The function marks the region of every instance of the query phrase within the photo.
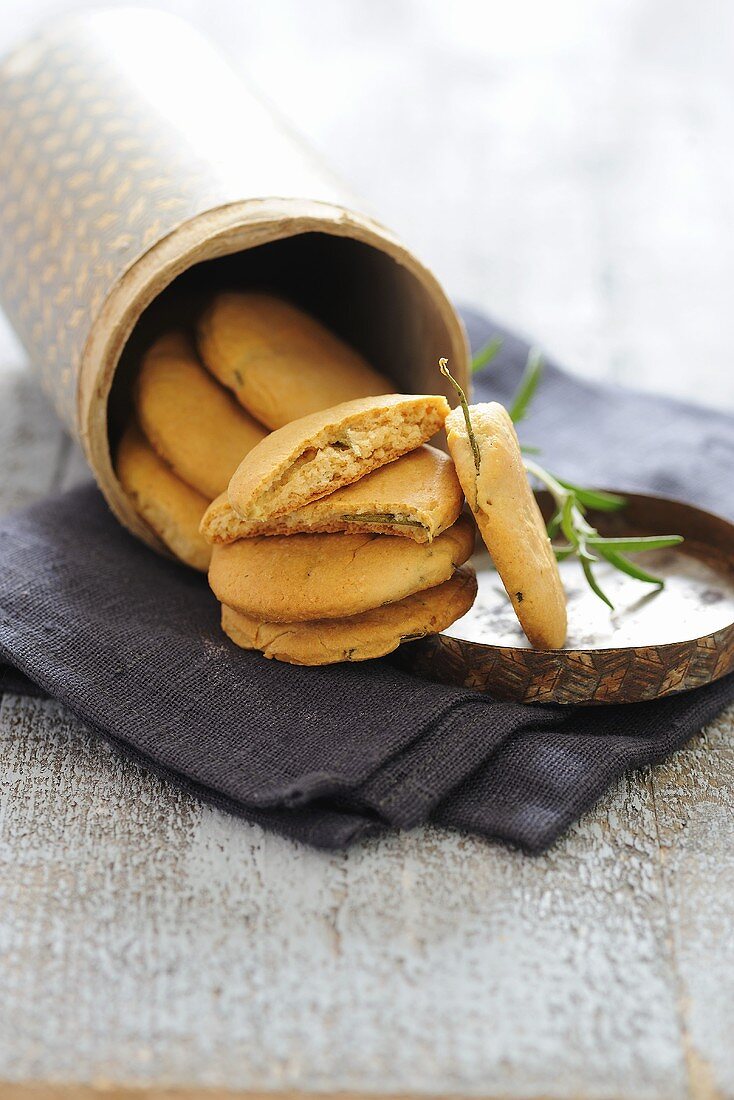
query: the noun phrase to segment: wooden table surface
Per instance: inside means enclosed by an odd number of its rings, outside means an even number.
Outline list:
[[[664,765],[626,777],[545,856],[533,859],[474,838],[430,828],[371,841],[343,854],[317,854],[201,805],[107,749],[61,706],[5,695],[0,708],[0,1082],[0,1097],[25,1095],[28,1083],[138,1087],[532,1097],[637,1098],[734,1098],[734,708]],[[720,407],[734,407],[730,322],[734,266],[734,64],[734,6],[711,0],[573,0],[489,3],[347,0],[202,3],[165,4],[200,23],[376,211],[434,265],[456,298],[475,303],[535,337],[574,370],[684,395]],[[0,506],[7,511],[84,476],[81,462],[27,372],[22,352],[5,327],[0,335]],[[65,3],[5,1],[0,38],[2,48]]]

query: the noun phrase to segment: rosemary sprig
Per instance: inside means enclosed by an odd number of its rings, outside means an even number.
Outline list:
[[[608,538],[600,536],[597,530],[589,524],[585,517],[585,507],[580,497],[590,498],[588,492],[567,482],[562,483],[532,459],[525,458],[526,471],[550,492],[555,504],[555,511],[549,523],[549,534],[554,535],[560,530],[566,539],[566,544],[554,547],[557,558],[562,560],[573,555],[578,557],[587,581],[597,596],[613,609],[613,604],[598,584],[593,572],[593,565],[602,557],[618,570],[646,583],[652,584],[661,589],[665,586],[663,579],[647,572],[625,557],[627,553],[646,551],[671,547],[680,544],[682,537],[677,535],[619,538]],[[616,510],[624,505],[624,499],[612,494],[599,494],[594,490],[590,499],[601,499],[603,509]]]
[[[448,368],[448,360],[445,358],[439,358],[439,365],[440,373],[449,381],[456,391],[463,413],[469,439],[473,453],[475,468],[478,475],[480,468],[480,454],[478,445],[472,428],[468,403],[464,390],[451,374]]]
[[[578,557],[586,580],[593,592],[613,610],[613,604],[596,580],[592,567],[602,558],[618,570],[640,581],[663,589],[665,580],[646,571],[628,558],[627,554],[672,547],[684,541],[680,535],[618,538],[604,538],[586,519],[586,508],[601,511],[617,511],[626,506],[625,497],[599,490],[586,488],[555,476],[528,455],[539,452],[537,448],[523,447],[524,463],[527,473],[548,490],[556,506],[547,526],[549,538],[554,538],[560,534],[567,540],[562,545],[554,544],[554,552],[559,561],[572,556]],[[518,389],[508,411],[515,424],[524,419],[542,377],[543,363],[539,352],[532,348]],[[447,359],[441,359],[439,363],[441,374],[451,382],[459,396],[478,474],[480,467],[480,451],[472,429],[469,406],[463,390],[449,372]],[[495,356],[501,343],[495,340],[479,353],[472,364],[473,371],[485,365]]]
[[[625,508],[626,499],[616,494],[586,488],[554,476],[525,453],[524,463],[527,472],[549,491],[554,501],[555,509],[548,524],[549,537],[554,538],[559,532],[565,536],[566,544],[553,546],[558,561],[574,555],[578,557],[587,582],[596,595],[613,610],[613,604],[599,585],[593,573],[593,566],[601,557],[618,570],[640,581],[663,588],[665,584],[663,579],[648,572],[629,559],[626,554],[672,547],[683,541],[680,535],[627,538],[607,538],[600,536],[597,530],[589,524],[585,517],[586,508],[610,512]],[[538,352],[532,350],[515,398],[511,406],[510,415],[515,422],[524,418],[542,376],[543,364]]]

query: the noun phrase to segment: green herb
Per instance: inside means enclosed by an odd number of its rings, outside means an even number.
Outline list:
[[[472,359],[471,364],[471,372],[475,373],[487,366],[495,358],[502,346],[503,342],[501,337],[495,336],[485,345],[480,350]]]
[[[526,366],[519,386],[508,413],[515,424],[519,423],[525,417],[529,406],[536,391],[543,373],[544,366],[539,350],[534,348],[529,352]]]
[[[615,495],[587,491],[568,482],[562,482],[534,461],[525,458],[526,471],[549,491],[554,501],[555,509],[547,528],[551,537],[560,531],[566,539],[566,544],[554,548],[559,561],[574,555],[579,558],[586,580],[596,595],[612,609],[613,604],[597,583],[593,573],[593,565],[602,557],[617,569],[641,581],[664,588],[664,580],[642,569],[626,557],[626,553],[668,548],[679,544],[684,540],[678,535],[619,538],[607,538],[600,536],[597,530],[589,524],[585,517],[585,506],[581,498],[601,500],[603,509],[616,510],[624,506],[624,499]]]
[[[586,521],[585,514],[587,507],[599,511],[616,511],[626,506],[626,500],[622,496],[579,486],[551,474],[539,464],[525,457],[525,469],[550,492],[556,507],[548,525],[549,538],[561,533],[566,537],[566,544],[553,547],[559,561],[575,555],[579,560],[587,582],[596,595],[612,608],[612,603],[600,587],[593,573],[593,566],[601,557],[618,570],[640,581],[663,588],[665,581],[643,569],[628,558],[626,554],[671,547],[680,544],[682,537],[678,535],[631,538],[604,538]],[[510,414],[515,424],[524,418],[542,376],[543,364],[539,353],[534,349],[529,353],[527,364],[510,410]],[[523,453],[527,456],[531,448],[524,448]]]
[[[600,490],[585,489],[560,478],[556,478],[560,485],[567,489],[574,491],[580,504],[597,511],[616,511],[626,506],[626,499],[622,496]]]
[[[586,580],[593,592],[612,609],[613,604],[599,585],[592,569],[601,557],[618,570],[642,582],[664,588],[664,580],[646,571],[628,558],[626,554],[669,548],[680,544],[683,540],[681,535],[671,535],[618,538],[604,538],[586,519],[586,509],[609,512],[620,510],[627,505],[624,496],[580,486],[552,474],[528,456],[539,453],[537,448],[524,446],[522,450],[526,472],[551,493],[555,507],[547,526],[549,538],[554,538],[560,534],[567,540],[561,545],[553,545],[556,558],[560,561],[573,556],[578,557]],[[532,348],[519,387],[508,411],[514,423],[524,419],[542,377],[543,363],[540,353]],[[439,362],[441,374],[451,382],[459,397],[473,453],[477,474],[480,468],[480,451],[471,426],[470,410],[463,390],[449,372],[447,360],[442,358]],[[493,359],[501,346],[501,340],[495,338],[473,359],[472,370],[478,370]]]
[[[456,391],[462,408],[468,435],[473,454],[475,467],[478,475],[480,468],[480,452],[472,427],[467,399],[464,391],[457,381],[453,377],[449,371],[448,366],[448,360],[442,357],[439,361],[440,373],[450,382]]]
[[[342,515],[342,521],[349,522],[378,523],[416,527],[423,527],[424,525],[420,521],[398,518],[395,514],[389,513],[363,513],[352,515]]]

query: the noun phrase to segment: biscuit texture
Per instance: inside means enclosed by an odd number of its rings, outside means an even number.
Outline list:
[[[156,341],[143,358],[135,389],[136,411],[141,428],[155,450],[184,481],[210,500],[226,490],[230,478],[242,459],[267,433],[199,363],[191,343],[183,333],[169,333]]]
[[[225,543],[254,536],[336,532],[389,534],[413,539],[418,542],[430,542],[455,522],[460,514],[464,499],[453,462],[449,456],[428,445],[424,445],[351,484],[296,511],[263,522],[242,520],[230,505],[227,495],[223,494],[211,503],[202,521],[201,531],[210,543]]]
[[[392,394],[347,402],[297,420],[270,434],[245,457],[231,478],[228,489],[229,502],[240,517],[247,520],[266,520],[294,511],[351,483],[423,444],[440,430],[449,411],[448,403],[443,396]]]
[[[445,629],[469,610],[475,598],[477,589],[476,578],[470,565],[456,570],[451,578],[438,586],[376,609],[346,618],[297,623],[260,622],[222,605],[222,629],[241,648],[260,650],[266,657],[289,663],[312,666],[373,659],[394,651],[402,642],[411,641]]]
[[[317,619],[342,618],[362,613],[443,583],[471,556],[474,544],[474,523],[467,517],[461,517],[457,523],[429,545],[387,535],[307,534],[252,538],[213,547],[208,583],[221,603],[262,622],[300,622]]]
[[[121,484],[135,505],[136,510],[173,554],[188,565],[204,573],[208,568],[212,549],[199,532],[200,523],[208,501],[174,474],[158,456],[149,444],[136,424],[132,423],[125,430],[117,452],[116,471]]]
[[[277,429],[295,419],[349,400],[392,392],[395,386],[371,368],[363,357],[309,314],[281,298],[257,292],[225,292],[217,296],[201,317],[198,326],[198,343],[203,362],[218,380],[234,392],[239,402],[259,421],[271,429]]]
[[[505,408],[496,402],[469,406],[472,429],[480,451],[480,466],[478,475],[462,410],[456,407],[446,420],[449,448],[463,489],[485,543],[527,638],[535,648],[554,649],[564,646],[567,628],[566,599],[553,549],[539,508],[527,478],[514,425]]]

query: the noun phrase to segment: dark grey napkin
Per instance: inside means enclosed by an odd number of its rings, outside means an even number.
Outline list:
[[[155,555],[125,533],[109,513],[96,489],[91,486],[52,498],[0,523],[0,689],[41,691],[60,699],[87,723],[129,755],[209,801],[286,835],[323,847],[340,847],[369,832],[389,826],[408,828],[429,819],[518,843],[535,852],[545,847],[625,769],[663,758],[734,698],[734,676],[688,695],[633,707],[565,708],[508,704],[467,689],[432,684],[399,670],[388,660],[318,669],[285,666],[235,648],[218,629],[218,607],[201,576]],[[733,468],[734,422],[730,418],[670,401],[584,383],[550,367],[525,435],[543,448],[559,472],[601,484],[672,492],[727,513],[734,511],[734,489],[724,478],[701,489],[696,478],[714,447],[720,468]],[[526,344],[506,334],[505,346],[492,368],[477,381],[478,397],[506,399],[514,389],[526,358]],[[475,347],[499,330],[477,315],[465,315]]]

